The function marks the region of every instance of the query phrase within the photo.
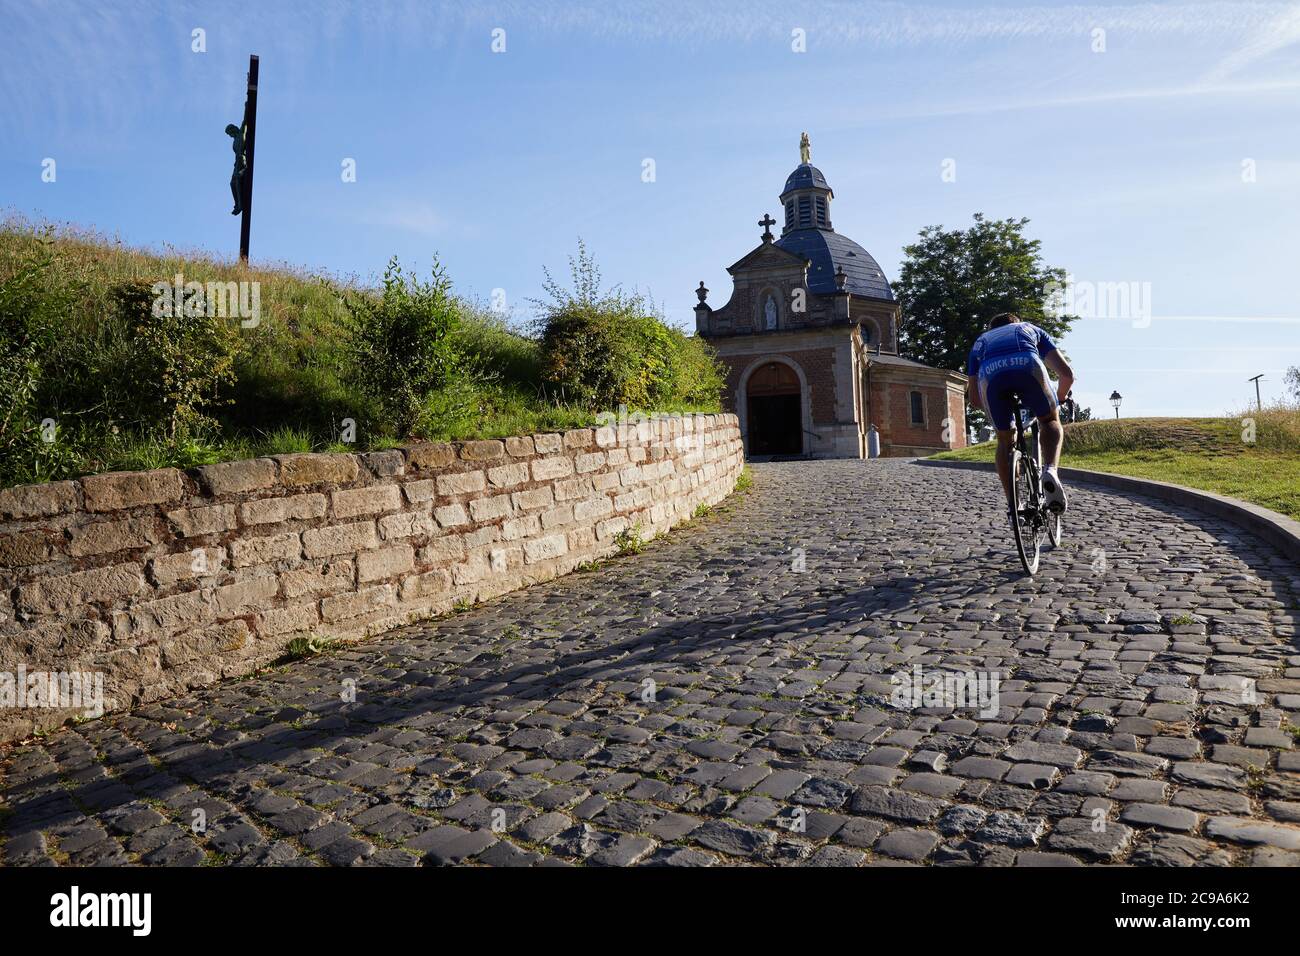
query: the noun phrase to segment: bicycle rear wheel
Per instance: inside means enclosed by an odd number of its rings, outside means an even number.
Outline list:
[[[1043,526],[1038,522],[1036,497],[1033,492],[1033,481],[1030,464],[1017,448],[1013,447],[1011,461],[1012,474],[1011,491],[1011,504],[1013,515],[1013,535],[1020,560],[1027,574],[1034,575],[1038,569]]]
[[[1054,548],[1060,546],[1062,529],[1062,515],[1058,512],[1048,510],[1046,514],[1046,527],[1048,539]]]

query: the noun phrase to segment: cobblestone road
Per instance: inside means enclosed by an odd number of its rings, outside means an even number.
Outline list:
[[[741,502],[655,543],[646,553],[344,650],[0,751],[0,828],[5,863],[280,864],[886,864],[1293,864],[1300,860],[1300,761],[1292,731],[1300,705],[1296,567],[1234,526],[1181,508],[1077,486],[1063,544],[1032,582],[1018,574],[992,475],[889,461],[754,465],[755,489]],[[998,671],[998,712],[894,706],[891,674],[918,674]]]

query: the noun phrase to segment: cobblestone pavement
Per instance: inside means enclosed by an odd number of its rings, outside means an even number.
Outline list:
[[[725,513],[711,515],[633,557],[320,657],[0,751],[4,862],[11,864],[573,864],[1161,864],[1293,864],[1300,860],[1300,754],[1292,747],[1300,690],[1296,635],[1298,568],[1233,525],[1166,504],[1076,486],[1063,547],[1046,555],[1037,580],[1019,575],[992,475],[883,460],[754,465],[755,490]],[[891,674],[999,671],[998,712],[893,705]]]

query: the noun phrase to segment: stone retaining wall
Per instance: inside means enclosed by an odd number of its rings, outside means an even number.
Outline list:
[[[77,480],[0,490],[0,742],[58,725],[83,711],[3,706],[20,673],[102,673],[108,709],[127,707],[251,672],[281,656],[295,636],[355,638],[444,613],[459,602],[480,600],[571,571],[581,563],[617,552],[619,533],[635,527],[647,539],[729,495],[745,462],[735,415],[700,415],[655,423],[450,444],[429,444],[363,454],[298,454],[211,465],[184,472],[174,469],[97,475]]]

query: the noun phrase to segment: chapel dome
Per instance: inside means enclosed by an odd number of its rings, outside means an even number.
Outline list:
[[[846,291],[853,294],[893,302],[894,296],[881,268],[874,258],[858,243],[829,229],[817,228],[797,228],[786,233],[774,244],[811,262],[807,274],[808,290],[815,294],[832,294],[837,291],[835,275],[842,268],[846,277]]]
[[[788,176],[781,196],[795,190],[812,188],[830,190],[829,184],[821,171],[809,163],[802,163]]]

